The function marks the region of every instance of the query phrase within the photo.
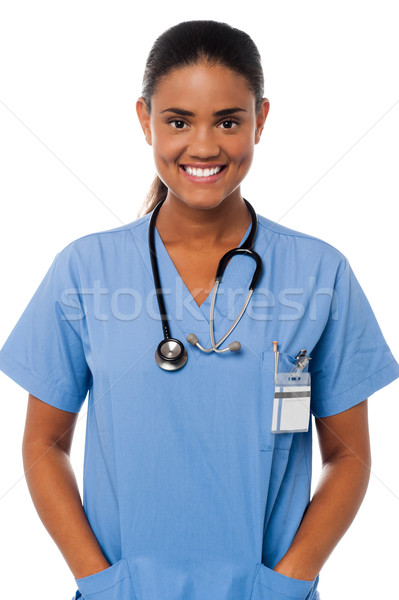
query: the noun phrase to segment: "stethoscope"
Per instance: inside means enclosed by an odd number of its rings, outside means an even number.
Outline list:
[[[230,343],[227,348],[219,350],[218,346],[227,338],[236,326],[243,315],[257,283],[262,269],[262,261],[259,255],[252,249],[257,231],[257,216],[251,204],[244,199],[252,217],[252,224],[250,232],[247,238],[241,246],[230,250],[223,256],[219,262],[216,274],[210,311],[210,334],[212,347],[208,349],[201,346],[196,335],[192,333],[185,337],[187,341],[204,352],[213,352],[222,353],[228,351],[234,352],[241,350],[241,344],[237,341]],[[227,263],[233,256],[238,254],[252,257],[256,262],[256,269],[249,287],[249,292],[245,302],[236,320],[224,336],[216,344],[214,338],[214,308],[218,287],[222,279]],[[188,356],[183,343],[177,339],[171,337],[160,280],[155,247],[155,224],[158,213],[166,197],[154,207],[149,224],[149,247],[154,281],[162,324],[164,338],[159,344],[155,353],[155,359],[159,367],[167,371],[172,371],[180,369],[186,364]]]

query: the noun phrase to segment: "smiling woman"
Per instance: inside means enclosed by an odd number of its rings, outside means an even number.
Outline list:
[[[371,462],[366,398],[399,376],[399,366],[389,350],[372,310],[348,262],[341,252],[318,238],[282,226],[256,213],[239,188],[251,166],[255,145],[260,142],[270,104],[263,96],[263,74],[258,50],[247,33],[215,21],[187,21],[168,29],[156,40],[147,61],[137,113],[148,144],[152,145],[157,176],[141,215],[128,225],[87,235],[71,242],[56,255],[47,273],[0,352],[0,368],[30,393],[22,451],[27,482],[39,516],[59,547],[77,582],[76,598],[95,600],[317,600],[320,570],[354,518],[367,489]],[[71,468],[69,458],[76,419],[88,392],[83,504]],[[177,335],[191,343],[178,370],[169,370],[157,357],[160,327],[166,332],[166,312]],[[324,468],[314,495],[311,499],[313,415]],[[220,351],[217,347],[231,333],[230,321],[236,321],[237,341]],[[211,347],[202,352],[194,331]],[[217,305],[209,290],[220,287]],[[156,313],[153,301],[165,296]],[[241,299],[252,287],[244,308]],[[289,297],[300,292],[296,302]]]
[[[144,74],[142,96],[137,103],[137,112],[148,143],[152,144],[153,136],[161,136],[160,142],[169,149],[163,162],[161,145],[154,149],[155,163],[158,173],[139,215],[149,213],[165,195],[168,188],[168,172],[165,167],[173,160],[177,167],[195,177],[187,180],[197,184],[201,175],[207,177],[201,170],[221,166],[223,170],[231,170],[217,191],[229,186],[235,179],[244,178],[252,161],[253,145],[258,143],[269,108],[269,100],[263,97],[264,81],[260,56],[257,48],[250,37],[244,32],[225,24],[212,21],[195,22],[191,21],[171,28],[156,40],[148,57]],[[222,181],[218,176],[200,183],[212,183]],[[176,142],[171,141],[172,134],[177,136]],[[191,185],[190,194],[195,193],[195,187]],[[222,148],[217,145],[224,140]]]
[[[249,86],[247,78],[221,64],[216,64],[204,58],[192,65],[176,67],[160,79],[151,97],[150,110],[148,101],[143,97],[137,101],[137,111],[147,142],[153,146],[155,164],[160,178],[168,191],[167,205],[180,205],[185,202],[195,209],[215,208],[227,198],[231,208],[243,206],[239,186],[249,170],[253,159],[254,145],[259,142],[269,106],[268,99],[262,99],[257,110],[255,97]],[[160,218],[157,226],[167,238],[167,232],[163,229],[164,219]],[[230,223],[226,222],[227,229],[217,232],[217,240],[229,230]],[[156,197],[152,200],[156,205],[160,198]],[[233,213],[231,221],[236,221]],[[190,232],[185,229],[187,238]]]

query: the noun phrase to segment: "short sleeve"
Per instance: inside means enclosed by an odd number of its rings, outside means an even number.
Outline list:
[[[311,354],[312,359],[309,364],[312,384],[311,399],[311,410],[315,417],[326,417],[346,410],[364,400],[378,390],[395,380],[399,375],[399,367],[387,344],[371,307],[347,260],[345,258],[336,278],[328,319],[319,340]]]
[[[70,246],[57,254],[39,286],[0,350],[0,370],[37,398],[57,408],[71,412],[79,412],[92,381],[91,373],[86,360],[81,334],[84,317],[80,303],[76,278],[73,272]],[[64,302],[73,289],[78,291],[73,296],[73,301]],[[72,302],[73,308],[68,307]]]

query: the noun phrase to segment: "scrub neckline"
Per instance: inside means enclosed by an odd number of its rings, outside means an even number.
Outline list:
[[[208,302],[213,291],[213,285],[206,298],[200,305],[198,305],[188,288],[170,255],[160,235],[156,225],[155,226],[156,233],[164,252],[167,256],[171,265],[173,265],[174,270],[184,285],[186,289],[189,294],[190,298],[196,305],[200,309],[204,304]],[[241,246],[248,235],[252,225],[252,223],[250,223],[247,229],[237,247]]]
[[[196,309],[200,310],[204,316],[209,327],[210,317],[210,312],[211,298],[213,294],[214,285],[204,301],[199,306],[185,283],[171,257],[169,254],[156,226],[155,224],[155,236],[158,241],[164,255],[165,256],[170,268],[174,274],[174,276],[178,278],[185,292],[185,294]],[[251,221],[238,246],[241,246],[249,234],[253,223]],[[215,314],[214,320],[216,326],[217,319]],[[217,302],[216,300],[215,313],[217,309]]]

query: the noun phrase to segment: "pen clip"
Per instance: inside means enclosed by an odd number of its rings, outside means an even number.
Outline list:
[[[277,383],[277,379],[278,365],[279,355],[278,348],[278,344],[277,340],[272,342],[273,346],[273,351],[275,354],[275,363],[274,380],[275,386]]]

